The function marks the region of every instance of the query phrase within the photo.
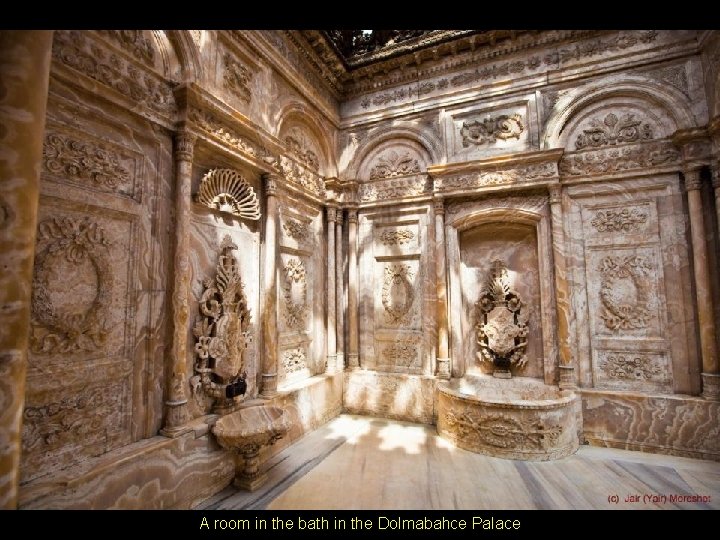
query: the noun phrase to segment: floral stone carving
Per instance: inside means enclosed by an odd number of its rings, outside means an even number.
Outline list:
[[[252,94],[250,84],[253,74],[249,69],[240,63],[230,54],[227,52],[224,56],[224,70],[223,74],[224,86],[239,98],[247,103],[251,101]]]
[[[603,258],[599,268],[602,279],[600,291],[600,297],[603,308],[600,316],[608,329],[615,331],[646,328],[651,317],[650,307],[651,297],[651,285],[650,278],[653,268],[646,257],[634,256],[608,256]]]
[[[517,293],[511,289],[507,267],[503,261],[495,260],[487,277],[486,282],[476,306],[478,317],[478,321],[476,325],[477,341],[480,350],[477,354],[478,360],[492,363],[494,369],[493,376],[501,378],[511,378],[510,368],[513,364],[522,369],[528,360],[525,355],[527,344],[528,324],[523,304]]]
[[[615,355],[608,355],[600,364],[601,369],[611,378],[647,381],[651,381],[657,378],[661,371],[649,358],[637,354],[629,355],[613,354]]]
[[[260,220],[260,208],[256,193],[239,172],[232,169],[212,169],[202,178],[196,198],[198,202],[212,209],[231,214],[245,219]]]
[[[625,114],[619,119],[614,113],[608,113],[601,123],[598,119],[591,120],[589,129],[584,129],[582,134],[578,135],[575,143],[576,149],[597,148],[605,146],[649,140],[653,138],[652,127],[648,124],[636,119],[632,113]]]
[[[395,230],[388,230],[383,232],[380,236],[381,241],[385,245],[402,245],[410,242],[415,236],[412,230],[406,229],[397,229]]]
[[[495,117],[489,117],[482,120],[476,120],[468,122],[463,122],[460,130],[460,134],[462,138],[462,145],[466,148],[472,145],[478,146],[498,140],[507,140],[513,138],[518,139],[524,130],[524,126],[518,113],[511,115],[502,115]]]
[[[36,353],[66,353],[97,350],[105,343],[109,330],[108,326],[109,310],[112,302],[113,276],[109,250],[110,243],[106,238],[104,230],[88,218],[77,220],[67,217],[57,217],[41,222],[38,231],[38,243],[47,242],[44,248],[36,255],[33,278],[32,307],[33,329],[30,342],[31,350]],[[60,281],[60,273],[68,264],[81,281],[81,285],[66,293],[59,306],[57,291],[68,285]]]
[[[283,229],[288,236],[300,242],[307,242],[310,236],[310,229],[308,223],[299,221],[290,218],[286,218],[283,223]]]
[[[306,136],[300,129],[295,127],[289,130],[285,138],[285,144],[289,151],[300,163],[317,173],[319,170],[319,159],[311,144]]]
[[[307,286],[306,271],[305,267],[300,259],[291,259],[287,263],[284,269],[285,274],[284,297],[286,306],[285,317],[287,326],[299,330],[305,329],[305,324],[308,312],[307,299]],[[294,293],[294,290],[299,292],[299,300]]]
[[[413,274],[410,266],[402,264],[392,264],[385,267],[385,274],[382,291],[382,304],[385,310],[385,314],[387,322],[393,325],[409,324],[409,315],[414,299],[414,288],[412,284]]]
[[[379,157],[376,163],[372,168],[370,172],[370,179],[381,179],[420,173],[420,166],[417,159],[412,158],[408,152],[401,154],[393,150]]]
[[[236,395],[245,393],[245,365],[243,355],[252,338],[249,328],[251,316],[238,267],[238,262],[231,251],[239,249],[229,235],[225,235],[220,247],[221,251],[216,268],[216,276],[203,281],[204,291],[201,297],[199,307],[201,316],[196,319],[194,330],[196,341],[195,349],[197,356],[195,370],[199,375],[202,386],[207,393],[218,400],[218,408],[222,410],[232,405]]]
[[[302,348],[289,349],[283,353],[282,360],[283,369],[286,376],[290,376],[305,370],[307,367],[305,352]]]
[[[640,225],[647,221],[647,214],[635,208],[631,209],[623,209],[621,210],[611,209],[603,211],[598,211],[594,218],[592,219],[591,224],[598,232],[624,232],[626,233],[640,230]]]

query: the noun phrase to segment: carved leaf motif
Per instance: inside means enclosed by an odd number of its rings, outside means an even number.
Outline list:
[[[298,161],[316,173],[319,171],[319,159],[317,154],[314,150],[313,145],[303,131],[296,127],[292,127],[289,131],[285,138],[285,143],[288,150]]]
[[[224,86],[243,101],[250,104],[252,96],[250,85],[253,74],[249,69],[234,58],[229,52],[224,55],[224,69],[223,74]]]
[[[420,368],[420,360],[417,353],[418,348],[416,343],[403,341],[398,341],[388,345],[383,350],[383,357],[388,364],[398,367],[409,368]]]
[[[522,122],[522,117],[518,114],[502,115],[495,117],[488,117],[483,120],[476,120],[468,122],[463,122],[460,131],[463,147],[468,147],[472,145],[478,146],[492,142],[496,140],[507,140],[513,138],[518,139],[524,130],[524,126]]]
[[[305,267],[300,259],[290,259],[287,263],[284,269],[285,275],[284,296],[286,309],[285,312],[285,318],[287,326],[299,330],[304,330],[309,309],[307,302],[307,288],[306,271]],[[299,287],[299,292],[300,300],[296,302],[294,298],[293,291],[293,287]]]
[[[650,309],[652,286],[650,279],[653,266],[646,257],[634,256],[607,256],[602,259],[599,268],[602,279],[600,291],[600,298],[603,306],[603,310],[600,316],[608,329],[615,331],[646,328],[652,315]]]
[[[647,214],[635,208],[631,209],[598,211],[590,224],[599,232],[626,232],[638,231],[641,225],[647,221]]]
[[[412,283],[413,273],[409,265],[399,264],[390,264],[385,267],[385,274],[382,291],[382,303],[385,310],[386,319],[388,323],[394,325],[407,324],[409,321],[409,314],[414,301],[414,297],[415,291]],[[399,296],[402,295],[402,302],[397,302],[394,298],[393,292],[396,287],[400,289],[395,293]]]
[[[655,379],[662,371],[647,357],[635,355],[619,355],[608,355],[600,364],[601,369],[611,378],[649,381]]]
[[[391,149],[390,151],[380,156],[370,171],[370,179],[378,179],[415,174],[420,173],[420,166],[417,160],[407,152],[401,154]]]
[[[305,222],[301,222],[293,219],[287,218],[283,223],[283,228],[288,236],[300,242],[306,242],[309,238],[310,235],[309,224]]]
[[[411,230],[407,229],[398,229],[394,230],[388,230],[383,232],[380,236],[382,243],[386,245],[402,245],[410,242],[415,236],[415,235]]]
[[[289,376],[307,369],[307,365],[305,351],[301,348],[297,348],[295,349],[288,350],[283,353],[282,360],[283,369],[286,376]]]
[[[635,119],[634,114],[628,113],[619,118],[614,113],[608,113],[602,121],[593,118],[590,122],[590,128],[584,129],[582,134],[578,135],[575,142],[575,147],[579,150],[586,148],[598,148],[604,146],[635,142],[652,139],[653,133],[650,124]]]
[[[445,421],[448,428],[458,439],[473,441],[482,445],[505,449],[513,449],[527,447],[539,449],[548,449],[558,444],[563,428],[559,425],[548,425],[525,422],[521,420],[505,416],[495,415],[480,415],[468,410],[461,412],[448,411],[445,416]]]

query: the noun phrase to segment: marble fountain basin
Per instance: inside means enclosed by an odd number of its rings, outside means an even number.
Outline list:
[[[558,459],[572,454],[577,451],[579,444],[576,414],[579,398],[574,392],[547,385],[536,379],[517,377],[510,379],[499,379],[489,376],[467,375],[462,378],[438,385],[438,406],[437,429],[440,435],[466,450],[502,458],[539,461]]]
[[[234,482],[235,487],[252,491],[260,487],[267,479],[266,473],[260,473],[259,454],[263,447],[270,446],[286,435],[291,426],[290,418],[286,411],[276,406],[258,405],[244,408],[222,417],[217,421],[212,430],[221,446],[235,452],[236,466],[236,472]]]

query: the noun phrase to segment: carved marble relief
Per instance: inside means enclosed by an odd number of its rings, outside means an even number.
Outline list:
[[[648,257],[633,255],[629,256],[607,256],[602,259],[598,269],[601,277],[600,298],[602,305],[602,311],[600,315],[606,327],[615,333],[624,330],[647,328],[651,317],[650,305],[653,300],[652,296],[653,286],[651,279],[655,269],[653,263]]]
[[[320,167],[320,162],[314,146],[304,132],[299,127],[294,127],[289,130],[284,139],[285,144],[290,154],[306,167],[317,173]]]
[[[288,378],[307,369],[307,364],[305,352],[303,348],[294,348],[283,352],[282,357],[282,367],[285,377]]]
[[[283,270],[285,275],[283,287],[283,295],[285,303],[284,317],[287,327],[301,331],[306,329],[306,322],[309,311],[309,307],[307,303],[307,278],[305,266],[301,259],[289,259]]]
[[[412,281],[415,276],[410,266],[405,264],[389,264],[385,267],[381,298],[385,316],[385,323],[394,326],[408,325],[410,321],[411,309],[415,299],[415,293],[414,286]]]
[[[464,121],[460,129],[460,134],[462,138],[462,146],[466,148],[472,145],[478,146],[490,143],[499,140],[519,139],[521,134],[525,130],[520,114],[512,114],[510,115],[500,115],[496,117],[488,117],[483,120]]]
[[[608,378],[619,379],[647,381],[654,380],[662,371],[653,363],[651,359],[641,354],[608,354],[599,364],[600,369],[605,373]]]
[[[623,209],[617,209],[599,210],[591,221],[591,225],[599,232],[617,233],[623,233],[636,232],[640,230],[642,224],[646,223],[648,218],[648,214],[637,208],[625,208]]]
[[[229,53],[225,53],[223,60],[224,65],[223,76],[223,83],[225,88],[246,103],[250,103],[252,96],[250,84],[252,79],[253,74],[250,69],[235,59],[233,55]]]
[[[237,170],[229,169],[212,169],[202,178],[196,198],[198,202],[212,209],[246,219],[255,220],[260,220],[260,211],[259,202],[254,190]]]
[[[626,173],[635,170],[641,170],[654,167],[660,167],[677,164],[680,160],[680,152],[669,142],[657,142],[614,149],[588,150],[575,153],[565,153],[561,159],[559,166],[560,173],[564,176],[587,176],[607,174]]]
[[[398,371],[405,371],[416,372],[421,370],[421,356],[417,353],[421,352],[420,340],[419,336],[414,336],[409,338],[399,339],[393,342],[385,343],[381,350],[381,354],[382,360],[381,365],[386,365]]]
[[[395,229],[393,230],[389,230],[383,231],[380,235],[380,239],[383,244],[388,246],[409,244],[415,237],[415,233],[411,230],[407,229]]]
[[[370,184],[361,184],[359,191],[359,195],[361,202],[368,202],[395,198],[399,199],[423,195],[432,191],[432,180],[422,177],[411,177],[380,181]]]
[[[605,146],[636,142],[653,139],[653,131],[651,125],[635,118],[635,114],[627,113],[619,117],[613,113],[609,113],[601,120],[592,118],[589,128],[583,129],[583,133],[579,134],[575,141],[575,148],[579,150],[587,148],[599,148]]]
[[[382,179],[416,174],[422,170],[417,159],[411,156],[409,152],[400,153],[394,150],[391,150],[378,157],[374,165],[370,170],[370,179]]]
[[[526,311],[520,298],[511,287],[507,267],[503,261],[495,260],[487,276],[485,285],[476,306],[477,312],[476,337],[479,350],[477,354],[478,360],[491,363],[494,369],[493,375],[502,378],[509,378],[511,365],[521,369],[527,362],[526,354],[528,327]]]
[[[286,235],[300,243],[306,243],[310,240],[311,232],[309,223],[286,217],[283,221],[282,227]]]
[[[100,30],[101,33],[111,38],[123,49],[128,52],[136,59],[152,67],[154,64],[155,54],[155,50],[152,42],[144,37],[144,32],[141,30]]]
[[[128,169],[127,157],[119,154],[115,151],[95,143],[82,141],[74,137],[53,133],[48,133],[43,144],[43,167],[49,174],[61,176],[65,179],[76,182],[86,187],[91,187],[102,191],[131,193],[133,188],[133,179],[134,171]]]
[[[468,410],[460,412],[448,411],[445,418],[446,425],[459,439],[468,440],[476,444],[494,447],[502,449],[523,449],[528,448],[540,450],[548,449],[556,445],[563,431],[562,426],[550,424],[546,425],[533,422],[523,422],[522,420],[501,415],[482,415]]]
[[[244,353],[252,338],[250,327],[251,316],[243,282],[239,272],[239,264],[232,252],[238,248],[229,235],[225,235],[220,246],[221,252],[217,264],[215,277],[203,281],[204,290],[199,303],[200,316],[198,316],[193,331],[196,339],[195,350],[197,357],[195,370],[206,393],[222,404],[228,397],[226,388],[240,379],[244,382],[246,369]]]
[[[41,222],[38,228],[37,244],[44,245],[35,258],[32,297],[32,328],[30,347],[33,352],[48,354],[98,350],[104,345],[109,331],[109,311],[111,306],[114,284],[113,265],[108,248],[111,244],[102,228],[88,217],[81,219],[65,217],[55,217]],[[68,289],[68,276],[71,277],[72,288]]]

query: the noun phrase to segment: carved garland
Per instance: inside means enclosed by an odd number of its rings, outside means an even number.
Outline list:
[[[653,365],[650,359],[646,357],[634,355],[630,356],[618,355],[609,355],[600,364],[601,369],[606,373],[608,377],[619,379],[642,380],[646,381],[654,379],[654,376],[659,374],[660,370],[657,366]]]
[[[202,178],[196,198],[198,202],[212,209],[231,214],[245,219],[260,220],[260,207],[255,191],[247,182],[240,173],[232,169],[212,169]]]
[[[447,425],[459,439],[468,440],[475,440],[481,444],[498,448],[509,449],[514,449],[526,447],[533,447],[537,449],[547,449],[556,445],[562,433],[562,426],[556,425],[547,427],[541,424],[524,422],[504,416],[493,415],[479,416],[468,412],[460,413],[449,411],[445,417]]]
[[[284,296],[286,307],[285,317],[287,326],[299,330],[305,329],[305,322],[308,314],[306,269],[300,259],[290,259],[284,268],[285,274]],[[293,301],[293,288],[294,284],[299,284],[301,300],[298,302]]]
[[[610,145],[635,142],[652,139],[653,135],[651,125],[635,119],[634,114],[628,113],[619,118],[614,113],[608,113],[601,123],[598,119],[591,119],[589,129],[584,129],[582,134],[578,135],[575,142],[576,149],[581,150],[587,148],[597,148]]]
[[[383,232],[380,236],[381,241],[385,245],[402,245],[410,242],[415,236],[415,235],[411,230],[407,229],[398,229],[394,230],[388,230]]]
[[[400,264],[394,265],[386,265],[382,291],[382,304],[385,310],[385,315],[388,322],[394,325],[406,324],[410,321],[408,316],[414,300],[414,289],[411,281],[413,278],[413,273],[409,265]],[[396,286],[402,286],[405,297],[405,301],[398,306],[392,300],[392,289]]]
[[[287,218],[283,223],[283,228],[288,236],[300,242],[305,242],[309,239],[310,232],[308,223]]]
[[[239,263],[231,252],[238,249],[229,235],[225,235],[221,244],[221,252],[216,267],[216,276],[203,281],[204,290],[199,303],[200,315],[197,319],[193,330],[196,340],[195,350],[198,359],[194,370],[200,375],[204,389],[211,395],[217,398],[225,398],[225,387],[239,378],[244,378],[245,366],[243,354],[252,338],[249,328],[251,316],[241,277],[239,273]]]
[[[614,256],[608,256],[602,259],[599,269],[602,277],[600,293],[603,310],[600,316],[608,329],[615,331],[624,330],[646,328],[651,317],[650,306],[652,289],[649,277],[653,269],[652,265],[645,257],[637,256],[618,257]],[[628,286],[634,290],[634,294],[625,294]]]
[[[462,145],[466,148],[472,145],[478,146],[489,143],[496,140],[507,140],[513,138],[518,139],[524,130],[524,126],[522,122],[522,117],[518,114],[502,115],[493,118],[489,117],[483,120],[476,120],[463,123],[460,129],[460,134],[462,138]]]
[[[112,244],[106,239],[104,230],[97,224],[86,218],[79,220],[66,217],[48,219],[40,224],[38,232],[38,242],[48,241],[46,247],[36,255],[34,270],[32,298],[32,313],[34,326],[30,342],[31,350],[36,353],[65,353],[97,350],[105,343],[109,330],[107,326],[114,282],[108,247]],[[84,313],[65,313],[52,303],[48,289],[53,265],[61,257],[75,266],[89,260],[97,277],[97,294]]]

